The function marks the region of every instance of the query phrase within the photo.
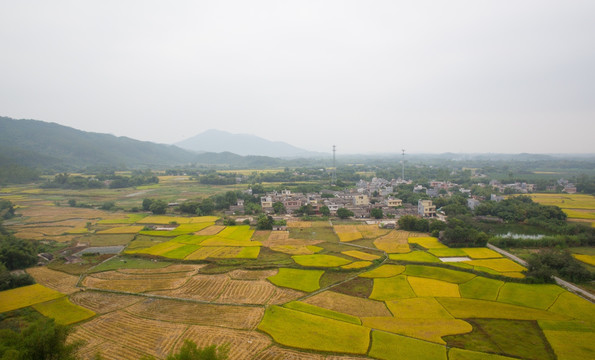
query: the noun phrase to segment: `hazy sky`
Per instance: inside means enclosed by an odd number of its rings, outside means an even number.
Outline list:
[[[49,121],[81,129],[170,144],[212,128],[238,133],[247,133],[313,150],[328,151],[336,143],[338,153],[396,152],[403,148],[411,152],[595,153],[595,0],[515,1],[419,1],[324,1],[243,1],[105,1],[35,1],[21,0],[0,2],[0,115]]]

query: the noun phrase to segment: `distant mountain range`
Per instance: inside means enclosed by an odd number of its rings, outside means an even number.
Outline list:
[[[156,167],[164,168],[176,166],[207,165],[228,165],[238,167],[255,167],[284,166],[285,162],[281,159],[262,156],[241,156],[227,152],[219,153],[207,152],[199,154],[173,145],[165,145],[106,134],[87,132],[53,123],[34,120],[17,120],[6,117],[0,117],[0,168],[7,169],[14,166],[65,171],[101,166],[120,168]]]
[[[223,131],[211,129],[175,144],[175,145],[188,150],[199,152],[213,152],[217,153],[224,152],[229,152],[240,155],[265,156],[283,158],[314,157],[324,156],[325,154],[310,151],[293,146],[284,142],[267,140],[254,135],[242,134],[234,134]]]

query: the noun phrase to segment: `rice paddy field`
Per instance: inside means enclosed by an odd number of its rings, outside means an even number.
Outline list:
[[[163,360],[188,338],[201,346],[230,344],[230,359],[307,359],[328,360],[379,359],[433,359],[464,360],[487,359],[595,359],[595,304],[554,285],[530,284],[523,282],[524,267],[487,248],[449,248],[428,234],[382,229],[373,225],[334,225],[328,222],[289,221],[287,231],[257,231],[248,225],[226,226],[216,217],[159,216],[57,206],[48,197],[66,200],[68,195],[17,187],[11,194],[23,215],[7,226],[37,240],[49,239],[71,244],[90,244],[126,245],[121,253],[86,266],[75,275],[63,271],[68,267],[36,267],[27,270],[38,284],[0,292],[0,319],[25,307],[74,328],[69,340],[84,340],[79,357],[91,360],[99,354],[105,359],[137,360],[148,355]],[[137,203],[148,194],[172,194],[172,201],[187,193],[179,185],[188,181],[168,176],[159,186],[119,192],[104,190],[87,193],[98,198],[124,198],[127,204]],[[583,211],[589,199],[576,198],[572,211]],[[583,250],[574,256],[588,264],[595,254]],[[447,260],[460,257],[468,260],[452,263]]]
[[[546,205],[554,205],[560,207],[567,215],[569,221],[582,222],[590,223],[591,225],[595,227],[595,196],[583,194],[555,194],[540,193],[528,195],[536,202]]]

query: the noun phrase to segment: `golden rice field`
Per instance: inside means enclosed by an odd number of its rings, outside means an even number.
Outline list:
[[[554,285],[528,284],[479,276],[466,268],[510,276],[522,276],[523,267],[486,248],[450,249],[428,235],[380,228],[374,225],[339,225],[332,228],[327,223],[289,222],[290,232],[254,231],[249,226],[216,226],[214,217],[136,216],[85,209],[47,206],[27,204],[27,214],[17,226],[19,231],[50,237],[81,236],[83,229],[99,230],[97,235],[84,234],[82,239],[127,233],[136,238],[126,251],[142,258],[123,256],[98,266],[96,272],[84,274],[78,288],[79,278],[42,267],[27,270],[39,284],[0,292],[0,313],[27,307],[75,328],[70,339],[87,341],[78,355],[90,360],[99,352],[104,359],[136,360],[148,356],[164,359],[188,338],[201,346],[230,343],[230,359],[315,359],[319,360],[390,359],[441,359],[460,360],[524,358],[510,353],[506,347],[488,346],[492,335],[478,334],[476,319],[498,320],[504,334],[520,320],[536,328],[547,347],[537,350],[549,352],[552,359],[595,359],[595,305]],[[173,222],[177,228],[164,237],[137,235],[146,224],[167,225]],[[569,214],[586,216],[588,199],[572,196],[564,199]],[[438,257],[467,256],[471,261],[438,266]],[[509,341],[530,350],[542,345],[517,341],[509,337]],[[171,258],[171,265],[160,268],[154,257]],[[590,263],[592,255],[575,255],[579,260]],[[470,339],[463,347],[451,339]],[[37,215],[48,222],[41,225],[33,221]],[[298,233],[305,236],[298,239],[289,236]],[[191,260],[202,263],[194,265],[182,260]],[[333,237],[322,235],[322,227]],[[62,235],[79,230],[80,234]],[[277,265],[271,259],[281,259]]]
[[[397,230],[392,230],[387,234],[382,236],[374,240],[374,246],[380,250],[393,254],[394,253],[407,253],[411,251],[409,245],[408,240],[410,233],[405,231]]]
[[[551,194],[540,193],[529,195],[535,202],[546,205],[554,205],[560,207],[567,215],[570,221],[586,222],[595,227],[595,196],[583,194]]]
[[[0,313],[26,307],[59,298],[66,295],[38,284],[31,285],[22,287],[3,291],[0,292]]]

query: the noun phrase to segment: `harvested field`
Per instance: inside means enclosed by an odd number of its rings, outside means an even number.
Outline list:
[[[98,221],[98,224],[132,224],[137,222],[147,216],[147,214],[126,214],[126,217],[121,218],[117,218],[106,220],[102,220]]]
[[[134,274],[151,276],[159,274],[166,274],[185,273],[185,276],[189,276],[196,273],[206,265],[203,264],[171,264],[171,265],[163,267],[147,269],[143,268],[126,268],[118,269],[118,272],[129,274]],[[169,262],[164,264],[170,264]]]
[[[385,235],[379,238],[374,241],[374,245],[379,249],[388,253],[407,253],[411,251],[407,240],[410,233],[404,231],[398,230],[393,230]]]
[[[373,316],[392,316],[386,305],[382,302],[365,299],[352,296],[346,295],[331,291],[325,291],[302,301],[304,302],[313,305],[343,313],[358,317]]]
[[[312,223],[308,221],[289,221],[288,220],[287,225],[289,228],[308,228],[312,226]]]
[[[122,227],[116,227],[96,232],[98,233],[96,234],[135,234],[139,232],[143,229],[143,226],[124,226]]]
[[[44,236],[54,236],[63,235],[74,228],[69,227],[49,226],[37,226],[33,227],[11,227],[16,232],[15,236],[25,238],[38,239]]]
[[[289,239],[289,231],[275,231],[271,232],[268,238],[268,240],[272,242],[277,241]]]
[[[62,293],[65,294],[70,294],[79,291],[80,289],[75,287],[80,277],[49,269],[46,267],[34,267],[26,270],[35,280],[37,283]]]
[[[73,219],[78,220],[84,219],[84,220],[88,221],[92,219],[107,219],[116,218],[120,216],[111,213],[93,209],[67,207],[45,206],[31,206],[19,209],[19,212],[26,218],[25,223],[43,223],[56,222]]]
[[[89,276],[97,279],[112,280],[127,280],[131,281],[140,280],[150,280],[165,279],[184,278],[190,276],[193,272],[184,273],[186,272],[168,273],[157,273],[153,274],[149,273],[130,273],[117,271],[108,271],[95,273]]]
[[[47,317],[53,318],[58,324],[67,325],[73,324],[93,317],[96,314],[92,311],[74,304],[69,301],[67,297],[62,297],[57,299],[33,305],[33,308],[42,314]]]
[[[284,288],[277,288],[275,294],[268,300],[267,305],[279,305],[284,304],[288,302],[296,300],[306,295],[306,293],[295,290]]]
[[[173,223],[182,224],[191,222],[193,218],[183,217],[162,216],[156,215],[151,215],[137,221],[137,223],[144,224],[152,224],[167,225]]]
[[[250,330],[255,329],[264,313],[264,308],[227,305],[218,305],[195,303],[174,300],[154,299],[146,299],[140,301],[126,309],[126,311],[138,317],[176,323],[224,327],[235,329]]]
[[[226,343],[230,344],[229,360],[240,360],[254,358],[260,352],[272,344],[269,337],[256,331],[247,331],[226,329],[218,327],[194,325],[191,325],[181,338],[190,340],[196,343],[198,347],[203,347],[213,345],[222,345]],[[176,351],[182,346],[182,340],[176,344],[174,351]]]
[[[79,327],[74,327],[67,340],[67,344],[76,341],[83,341],[84,344],[81,350],[77,352],[77,355],[86,360],[91,359],[95,356],[96,351],[94,349],[98,346],[106,342],[106,340],[90,332]]]
[[[231,281],[227,275],[201,275],[199,274],[189,279],[183,286],[167,291],[159,291],[154,293],[158,294],[205,301],[213,301],[217,299],[223,291],[225,287]]]
[[[210,236],[215,235],[222,231],[224,228],[225,230],[225,226],[216,225],[212,225],[199,231],[195,233],[195,235]]]
[[[100,355],[102,360],[136,360],[145,358],[148,354],[137,349],[122,345],[115,341],[106,341],[94,348],[88,348],[85,346],[81,351],[83,359],[88,360],[95,360],[98,353]]]
[[[282,239],[271,241],[267,238],[265,241],[261,241],[262,246],[270,247],[279,246],[285,246],[289,245],[298,247],[299,246],[311,246],[316,245],[323,242],[323,240],[314,240],[298,239],[290,238],[286,239]]]
[[[239,269],[226,273],[230,278],[236,280],[264,280],[271,276],[278,274],[278,269],[262,270],[251,270]]]
[[[283,345],[300,348],[323,351],[360,354],[366,354],[368,349],[370,329],[344,322],[280,307],[272,306],[267,309],[258,329],[271,335],[275,341]],[[291,323],[291,327],[286,326]]]
[[[93,291],[82,291],[74,294],[70,296],[70,300],[74,303],[78,305],[94,311],[99,314],[102,314],[125,308],[143,299],[142,297],[112,293]]]
[[[231,280],[217,299],[217,302],[233,304],[266,304],[268,300],[274,295],[277,289],[275,286],[268,282],[263,280]]]
[[[0,313],[30,306],[39,303],[44,302],[62,297],[64,297],[64,295],[56,291],[38,284],[30,285],[3,291],[0,292]]]
[[[148,353],[156,356],[163,357],[168,354],[176,342],[184,332],[188,325],[178,324],[139,318],[122,311],[111,312],[79,326],[89,332],[96,336],[110,340],[116,343],[133,349],[139,352]],[[99,349],[103,351],[112,345],[108,343],[104,343],[105,347],[100,345]]]
[[[76,239],[80,242],[87,243],[91,246],[106,246],[125,245],[129,243],[134,239],[135,235],[133,234],[126,234],[104,235],[96,235],[92,234],[94,235],[89,235]]]
[[[141,278],[123,279],[118,280],[104,279],[97,278],[93,276],[87,276],[83,281],[84,286],[91,288],[138,293],[161,290],[174,289],[180,287],[187,281],[187,277],[162,278],[151,278],[145,279]]]

